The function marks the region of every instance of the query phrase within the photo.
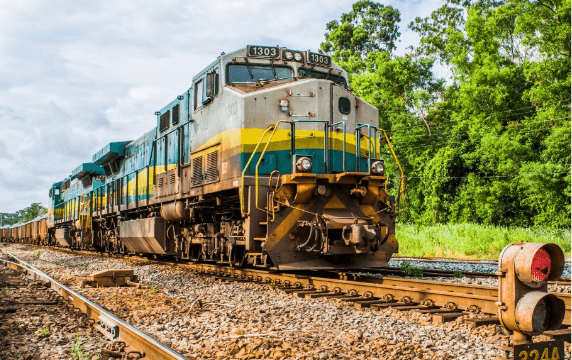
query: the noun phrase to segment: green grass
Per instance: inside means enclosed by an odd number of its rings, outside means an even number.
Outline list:
[[[79,337],[81,336],[76,334],[76,340],[75,344],[72,344],[72,349],[73,359],[84,360],[95,360],[99,359],[102,355],[95,355],[95,353],[87,353],[83,348],[84,341]],[[93,339],[89,339],[89,343],[91,343]]]
[[[500,252],[506,245],[516,242],[551,242],[560,246],[568,258],[570,256],[571,248],[571,229],[553,229],[511,228],[487,225],[469,224],[456,224],[425,226],[420,226],[409,224],[397,224],[396,234],[399,245],[399,255],[404,256],[427,257],[453,257],[476,258],[498,259]]]
[[[410,262],[408,261],[403,261],[401,264],[401,270],[404,275],[409,276],[419,277],[423,277],[423,271],[422,269],[411,266]]]

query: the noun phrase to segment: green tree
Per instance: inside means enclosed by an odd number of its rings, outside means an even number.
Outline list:
[[[400,35],[398,24],[400,20],[400,12],[391,6],[387,6],[368,0],[364,0],[354,3],[350,12],[342,14],[340,21],[336,20],[330,21],[326,26],[325,41],[320,44],[320,51],[331,55],[336,62],[349,72],[358,72],[363,70],[364,62],[367,57],[382,51],[390,53],[396,49],[396,41]]]
[[[39,216],[43,216],[43,215],[47,214],[47,208],[43,207],[40,203],[34,203],[24,209],[19,211],[20,216],[19,221],[20,223],[24,223],[32,220]]]
[[[0,213],[1,223],[2,226],[11,225],[12,225],[19,222],[18,221],[19,217],[17,213]]]
[[[412,172],[423,179],[413,192],[415,206],[411,213],[418,222],[466,221],[509,225],[570,227],[570,1],[534,2],[520,0],[463,2],[452,0],[425,19],[417,19],[409,26],[422,36],[418,50],[425,56],[433,56],[451,68],[454,83],[446,89],[443,101],[429,111],[428,121],[443,132],[442,142],[427,138],[427,147],[438,148],[429,162]]]

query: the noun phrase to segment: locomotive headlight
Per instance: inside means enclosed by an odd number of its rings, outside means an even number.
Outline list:
[[[312,161],[307,157],[302,157],[297,160],[296,165],[297,169],[302,172],[308,172],[311,170],[312,166]]]
[[[286,51],[284,54],[284,55],[287,60],[291,60],[293,57],[293,55],[291,51]]]
[[[384,164],[383,161],[376,161],[372,163],[371,168],[371,172],[374,174],[379,175],[383,175],[385,170]]]
[[[294,52],[294,59],[297,61],[301,61],[302,59],[302,55],[300,53],[296,52],[295,54]]]

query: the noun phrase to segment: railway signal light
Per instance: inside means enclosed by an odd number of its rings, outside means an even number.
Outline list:
[[[548,293],[548,281],[560,279],[564,266],[564,254],[559,246],[549,243],[515,243],[505,247],[501,253],[499,260],[499,268],[497,274],[499,278],[499,300],[497,304],[499,308],[499,320],[506,329],[513,332],[513,341],[515,345],[523,344],[531,340],[532,336],[539,335],[545,331],[558,329],[564,320],[565,310],[565,302],[553,294]]]

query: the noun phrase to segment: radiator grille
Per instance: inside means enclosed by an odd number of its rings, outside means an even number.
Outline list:
[[[171,173],[170,176],[170,184],[174,184],[175,182],[175,173]]]
[[[163,176],[160,176],[158,179],[158,185],[156,186],[161,187],[163,186]]]
[[[219,176],[218,171],[218,151],[214,151],[208,154],[207,155],[206,167],[205,176],[205,182],[209,183],[217,181]]]
[[[192,159],[192,169],[191,182],[192,186],[196,186],[201,185],[203,180],[202,171],[202,156],[198,156]]]
[[[175,125],[179,123],[179,103],[172,108],[172,124]]]
[[[164,131],[168,129],[170,124],[169,125],[170,115],[170,111],[168,111],[166,112],[160,116],[160,131]]]

